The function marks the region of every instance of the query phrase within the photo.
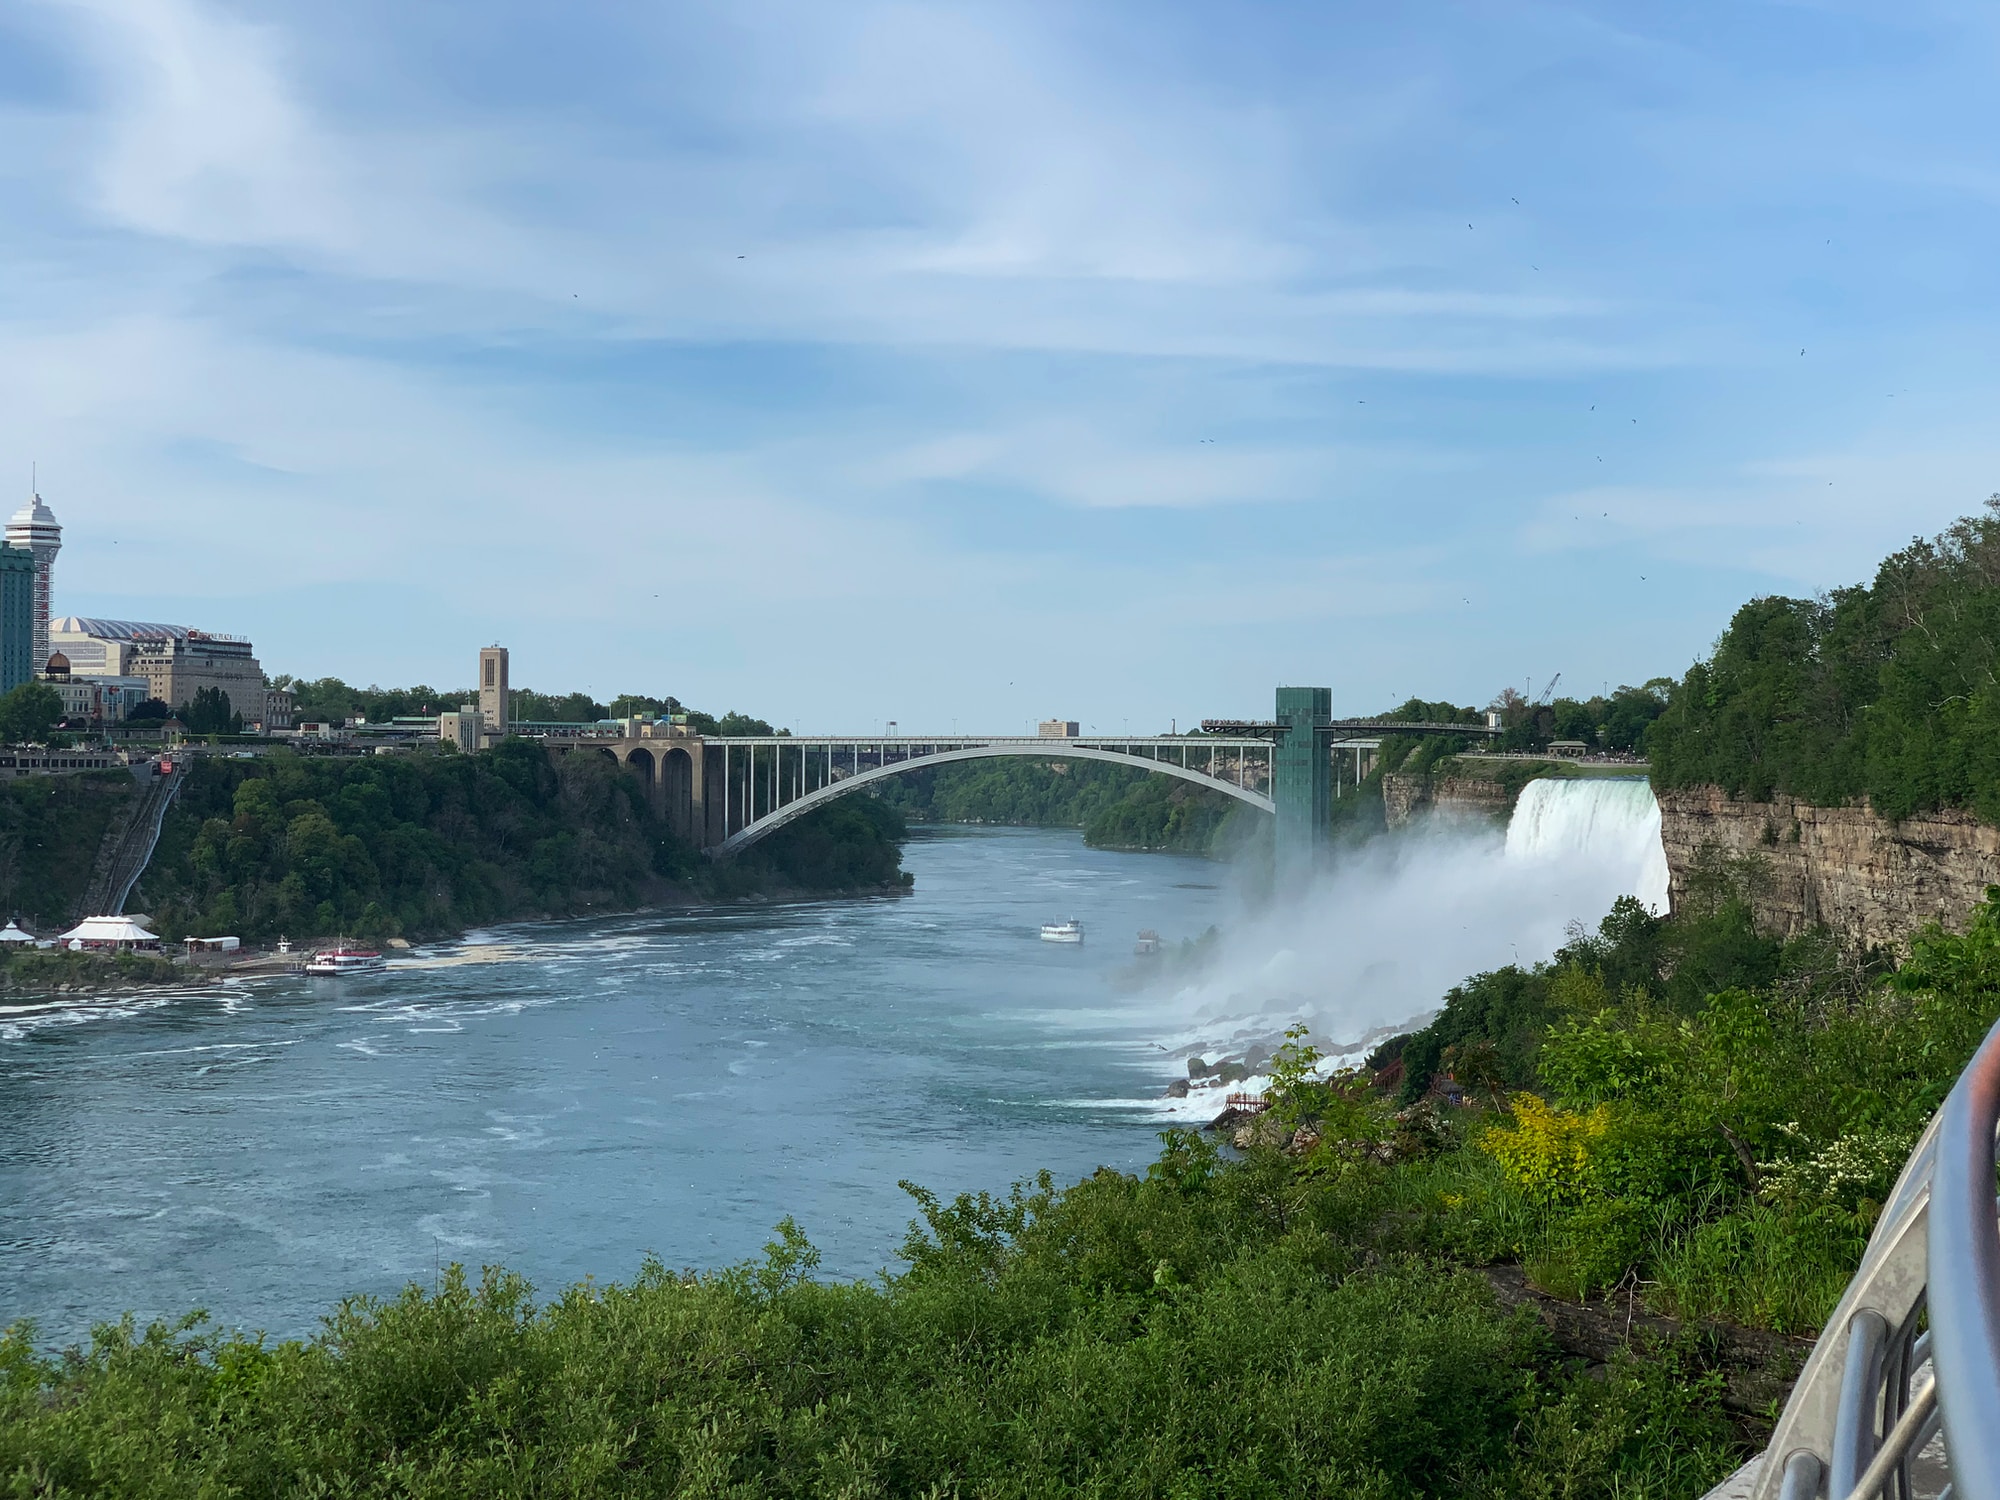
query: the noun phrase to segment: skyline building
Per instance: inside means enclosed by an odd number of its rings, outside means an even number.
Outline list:
[[[479,652],[479,694],[477,706],[482,716],[484,732],[494,741],[506,737],[511,721],[509,675],[509,653],[507,648],[495,644]]]
[[[28,551],[0,544],[0,695],[9,692],[36,676],[46,658],[36,661],[34,605],[36,578],[35,557]]]
[[[246,722],[263,720],[271,711],[264,676],[250,640],[170,624],[70,616],[53,621],[49,636],[68,658],[71,674],[81,677],[138,677],[147,680],[148,694],[177,711],[190,704],[195,694],[205,688],[218,688]]]
[[[33,672],[38,673],[43,670],[51,653],[49,626],[51,615],[53,566],[61,545],[62,529],[52,511],[31,485],[31,498],[7,523],[4,535],[6,545],[29,552],[34,560],[32,647]]]

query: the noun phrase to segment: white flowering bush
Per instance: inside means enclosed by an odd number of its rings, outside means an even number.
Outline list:
[[[1771,1162],[1759,1163],[1762,1195],[1771,1202],[1803,1207],[1832,1206],[1854,1211],[1883,1202],[1914,1146],[1915,1134],[1901,1130],[1854,1131],[1816,1149],[1802,1138],[1796,1123],[1778,1128],[1801,1144],[1801,1153]]]

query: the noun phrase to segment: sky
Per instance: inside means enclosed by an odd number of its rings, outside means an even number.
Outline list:
[[[461,3],[18,0],[0,7],[0,506],[38,487],[65,527],[56,611],[168,621],[251,636],[267,673],[463,687],[482,644],[506,643],[518,687],[660,694],[813,732],[1006,731],[1054,715],[1109,733],[1268,713],[1278,683],[1331,686],[1337,712],[1375,713],[1413,695],[1483,705],[1503,686],[1579,693],[1685,671],[1746,599],[1863,581],[1884,554],[2000,491],[2000,134],[1992,126],[2000,12],[1984,4],[1089,4]]]

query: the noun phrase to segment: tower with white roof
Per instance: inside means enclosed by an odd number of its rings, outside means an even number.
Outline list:
[[[33,591],[33,671],[38,674],[45,668],[50,654],[49,625],[51,614],[53,565],[61,544],[62,529],[51,510],[31,486],[31,499],[7,523],[4,535],[6,545],[31,552],[35,565]]]

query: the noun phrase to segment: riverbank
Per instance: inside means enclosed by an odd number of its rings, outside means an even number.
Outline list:
[[[14,1002],[40,996],[58,999],[81,994],[113,994],[190,982],[190,971],[164,958],[141,954],[110,954],[24,948],[0,953],[0,995]]]

